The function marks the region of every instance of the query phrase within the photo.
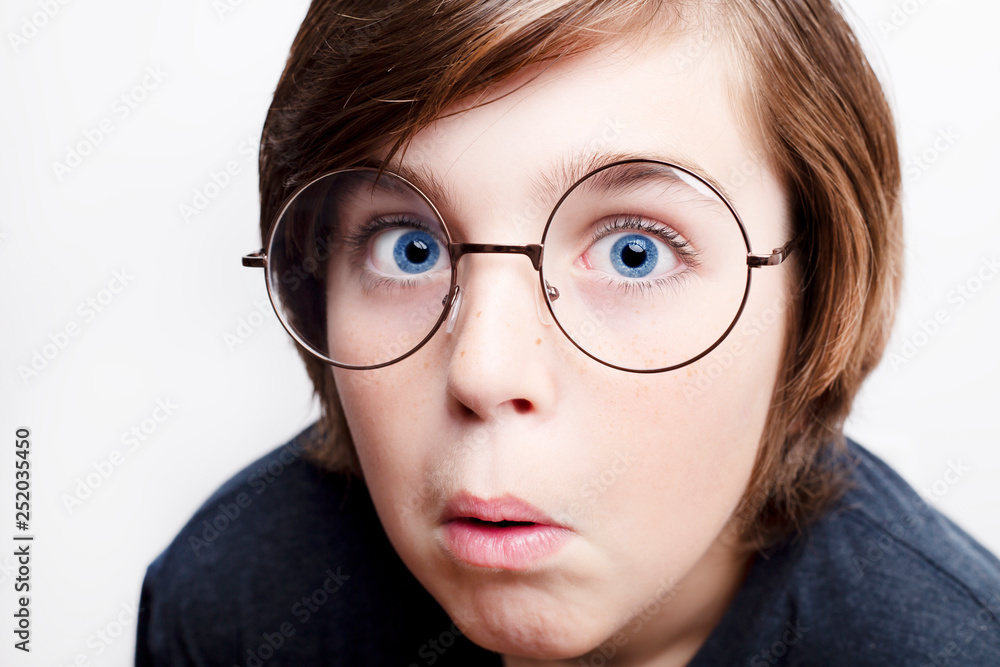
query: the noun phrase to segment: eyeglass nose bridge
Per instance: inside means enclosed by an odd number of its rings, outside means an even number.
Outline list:
[[[527,256],[536,272],[540,272],[544,250],[544,246],[540,244],[514,245],[466,243],[452,243],[449,247],[449,251],[452,267],[456,267],[460,258],[466,254],[521,254]],[[553,302],[559,298],[560,294],[558,289],[545,280],[543,285],[548,301]]]
[[[534,270],[540,273],[544,249],[543,245],[539,244],[516,245],[496,244],[462,243],[450,243],[449,248],[449,254],[453,271],[457,271],[458,262],[465,254],[520,254],[528,257]],[[451,333],[454,329],[463,296],[461,290],[456,283],[442,301],[442,305],[449,310],[446,325],[446,332]],[[542,278],[542,287],[549,302],[552,302],[559,298],[560,294],[558,289]],[[552,324],[547,308],[541,302],[537,302],[536,307],[538,311],[539,320],[546,325]],[[536,294],[536,302],[539,295]]]
[[[540,271],[543,252],[543,246],[539,244],[515,245],[465,243],[451,243],[449,249],[452,266],[457,266],[459,259],[466,254],[488,254],[492,253],[505,254],[522,254],[529,258],[535,271]]]

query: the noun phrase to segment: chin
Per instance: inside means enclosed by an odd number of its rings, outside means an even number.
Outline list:
[[[567,635],[567,628],[553,628],[546,625],[538,626],[522,622],[499,627],[493,626],[489,627],[481,626],[468,629],[467,635],[471,641],[484,648],[501,654],[546,661],[569,660],[586,654],[598,646],[602,640],[598,639],[592,642],[586,641],[576,634]]]
[[[613,631],[603,626],[599,619],[569,610],[567,604],[551,598],[546,602],[515,595],[506,596],[484,595],[465,601],[460,605],[444,605],[447,611],[470,640],[482,647],[501,654],[541,660],[565,660],[581,656],[597,648]]]

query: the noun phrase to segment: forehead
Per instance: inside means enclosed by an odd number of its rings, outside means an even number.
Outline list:
[[[729,198],[724,185],[716,180],[693,159],[674,156],[661,156],[648,150],[634,153],[596,148],[585,152],[563,154],[527,177],[527,197],[533,206],[544,207],[559,199],[571,189],[583,185],[588,191],[607,192],[625,189],[633,185],[654,180],[670,180],[691,185],[711,198],[711,193],[681,172],[667,169],[653,161],[676,165],[687,171],[697,175],[719,194]],[[451,206],[458,197],[451,182],[442,180],[434,170],[433,166],[421,161],[394,160],[387,165],[389,170],[415,184],[435,203]],[[382,162],[376,159],[371,163],[380,167]],[[609,165],[618,165],[614,170],[605,169]]]
[[[710,27],[695,24],[684,30],[636,41],[616,40],[564,60],[532,66],[480,98],[461,101],[416,135],[411,143],[388,164],[389,168],[417,183],[436,204],[460,213],[472,203],[498,211],[513,208],[520,212],[551,207],[574,182],[596,168],[621,159],[650,158],[677,164],[703,177],[738,207],[744,193],[730,187],[729,178],[736,166],[754,159],[750,140],[742,136],[730,102],[725,46],[711,37]],[[377,161],[384,153],[371,156]]]

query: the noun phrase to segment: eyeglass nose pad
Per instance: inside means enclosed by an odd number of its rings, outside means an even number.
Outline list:
[[[451,299],[451,306],[446,324],[446,333],[452,333],[454,329],[461,308],[462,298],[462,294],[460,286],[456,285],[454,289],[454,293]]]
[[[452,296],[450,300],[451,304],[446,323],[445,331],[449,334],[453,332],[456,323],[461,309],[463,294],[460,287],[456,285]],[[536,312],[540,322],[544,326],[551,326],[555,323],[545,303],[545,299],[541,292],[540,284],[535,291]],[[555,288],[548,286],[549,292],[555,294],[554,298],[558,298],[558,292]],[[448,297],[445,297],[445,303],[448,304]]]
[[[536,310],[540,323],[544,326],[551,326],[555,323],[551,316],[551,313],[545,301],[545,297],[542,293],[542,288],[540,282],[534,291],[535,292]],[[555,290],[550,286],[546,280],[546,288],[550,290]]]

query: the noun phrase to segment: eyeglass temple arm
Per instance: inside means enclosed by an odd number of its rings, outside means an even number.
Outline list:
[[[759,268],[765,266],[773,266],[780,265],[788,256],[798,244],[801,236],[797,236],[784,245],[775,249],[769,254],[758,254],[748,253],[747,258],[747,265],[751,268]]]
[[[266,255],[263,249],[256,252],[245,255],[242,258],[242,263],[243,267],[261,268],[265,266]]]

